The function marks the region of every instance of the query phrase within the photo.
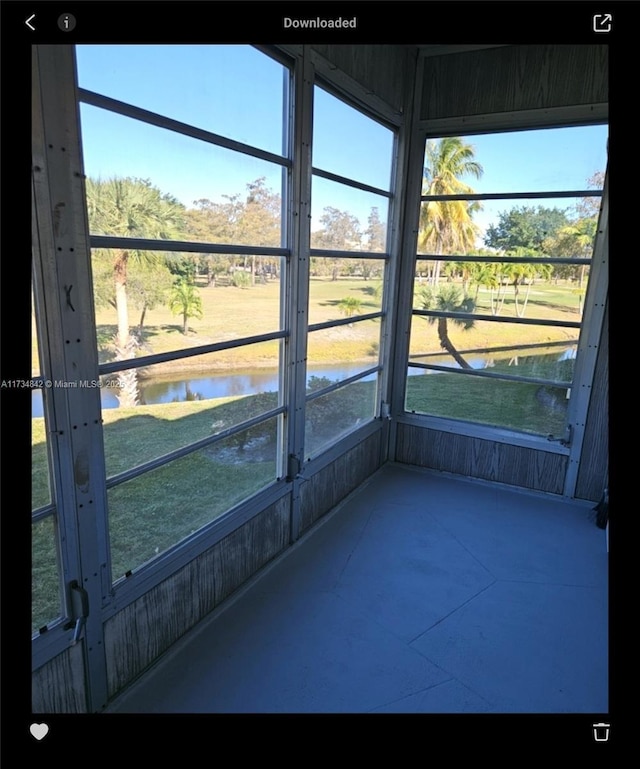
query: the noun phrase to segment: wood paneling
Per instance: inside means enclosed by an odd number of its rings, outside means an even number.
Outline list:
[[[609,439],[609,332],[608,322],[609,314],[607,305],[603,321],[603,326],[589,406],[576,488],[576,497],[595,501],[599,500],[606,482],[608,467]]]
[[[110,698],[148,667],[176,641],[232,592],[289,544],[289,496],[285,496],[226,537],[214,546],[105,622],[105,645]]]
[[[377,431],[352,449],[319,471],[301,486],[300,498],[301,512],[301,531],[305,530],[346,496],[380,467],[380,449],[381,431]]]
[[[486,480],[542,491],[562,494],[567,460],[566,456],[508,444],[399,423],[397,430],[396,461]]]
[[[74,646],[69,648],[48,662],[32,674],[32,713],[87,713],[84,684],[83,653],[83,642]]]
[[[222,540],[214,547],[215,591],[216,605],[223,600],[289,545],[290,535],[290,496],[285,496],[264,512],[252,519],[246,524]]]
[[[421,119],[425,120],[608,102],[608,47],[604,45],[524,45],[510,46],[425,58]]]
[[[313,44],[312,48],[343,72],[355,80],[366,89],[400,112],[404,111],[403,99],[405,94],[407,76],[413,73],[408,73],[407,68],[411,56],[416,50],[409,46],[387,45],[331,45]]]

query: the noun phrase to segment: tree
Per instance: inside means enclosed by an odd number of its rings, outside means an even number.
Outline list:
[[[126,177],[103,180],[87,178],[86,187],[88,214],[91,233],[134,238],[166,239],[175,238],[184,228],[184,207],[173,197],[163,193],[148,180]],[[160,264],[164,258],[160,252],[123,248],[109,250],[111,258],[115,305],[117,314],[116,359],[123,360],[133,357],[135,353],[136,341],[130,334],[127,294],[127,283],[130,263],[137,262],[149,265]],[[122,373],[119,395],[121,405],[135,405],[137,401],[136,377],[131,377],[131,371]]]
[[[544,246],[551,255],[558,257],[569,257],[588,258],[592,255],[597,226],[597,217],[580,219],[558,230],[555,235],[545,240]],[[584,281],[587,265],[560,265],[552,267],[554,274],[558,277],[578,280],[578,311],[581,312],[584,295]]]
[[[247,194],[239,224],[239,238],[237,242],[241,244],[279,247],[281,243],[281,224],[282,204],[281,197],[265,186],[265,177],[260,177],[251,183],[247,184]],[[251,284],[255,285],[256,265],[256,259],[263,259],[252,254],[251,259]],[[247,266],[245,257],[245,267]]]
[[[517,317],[524,317],[529,296],[531,284],[536,277],[542,275],[548,278],[550,276],[552,268],[547,264],[537,264],[533,262],[512,263],[508,263],[502,266],[503,273],[514,287],[514,304]],[[538,252],[530,249],[518,248],[506,253],[508,256],[525,257],[535,257],[539,256]],[[526,291],[524,300],[522,306],[519,305],[520,289],[522,285],[526,285]]]
[[[484,239],[485,245],[504,252],[522,248],[540,253],[544,251],[543,243],[548,238],[552,236],[561,228],[569,224],[566,211],[557,208],[533,207],[523,206],[500,212],[498,224],[489,226]]]
[[[339,311],[348,318],[352,317],[356,314],[360,312],[362,304],[361,300],[355,297],[347,296],[340,300],[338,304]]]
[[[237,243],[239,239],[239,225],[243,211],[243,205],[238,194],[234,195],[222,195],[223,203],[217,203],[205,198],[194,201],[195,208],[186,212],[186,233],[194,240],[216,243]]]
[[[431,251],[438,256],[447,253],[465,253],[474,246],[478,230],[472,219],[473,213],[479,209],[479,204],[468,201],[430,201],[423,205],[421,210],[418,246],[421,251]],[[460,137],[446,137],[437,141],[426,141],[425,162],[423,184],[423,195],[471,194],[474,190],[461,180],[466,176],[481,178],[484,168],[474,159],[474,146],[464,143]],[[437,286],[440,270],[440,261],[437,259],[431,282]]]
[[[329,206],[324,208],[320,221],[322,229],[311,233],[311,247],[331,250],[360,250],[362,237],[359,219],[348,212]],[[342,260],[335,257],[332,261],[331,280],[336,281],[342,267]]]
[[[386,245],[385,239],[386,237],[386,227],[385,223],[381,221],[378,206],[371,207],[367,222],[367,228],[364,234],[366,237],[366,250],[372,252],[384,252]]]
[[[173,279],[170,271],[162,262],[155,265],[144,262],[134,262],[129,266],[128,275],[128,298],[140,312],[137,328],[137,335],[141,338],[147,310],[152,310],[159,305],[165,304],[172,285]]]
[[[490,289],[490,308],[492,315],[498,315],[501,310],[504,303],[504,296],[505,292],[502,284],[501,265],[493,263],[474,263],[473,273],[471,279],[476,285],[474,303],[477,305],[480,286]]]
[[[471,313],[475,308],[475,301],[470,297],[464,297],[458,287],[453,284],[443,284],[436,293],[431,287],[424,287],[419,293],[422,309],[429,310],[436,310],[446,312],[460,312]],[[449,338],[447,317],[428,317],[429,324],[437,323],[437,330],[441,348],[447,351],[464,370],[472,368],[457,350]],[[457,325],[467,330],[474,326],[474,319],[470,317],[466,319],[455,318],[451,319]]]
[[[254,245],[279,247],[281,243],[282,197],[266,186],[264,177],[260,177],[246,185],[246,197],[243,201],[240,194],[222,196],[224,202],[217,203],[207,199],[201,199],[194,202],[196,208],[187,213],[187,230],[198,240],[216,243],[230,243],[242,245]],[[251,283],[255,283],[255,274],[261,262],[263,266],[267,258],[253,256],[240,258],[242,266],[251,268]],[[229,256],[229,267],[237,266],[238,260]],[[210,271],[208,273],[209,284],[213,282]],[[278,273],[278,259],[273,272]]]
[[[169,307],[172,313],[183,316],[183,334],[186,335],[188,331],[188,319],[192,317],[200,319],[203,317],[202,301],[197,289],[193,283],[182,277],[174,284],[169,303]]]
[[[600,197],[589,197],[580,199],[576,207],[576,211],[578,218],[593,218],[597,220],[599,214],[601,202]],[[605,171],[596,171],[587,181],[587,186],[591,189],[601,189],[604,187],[605,175]]]

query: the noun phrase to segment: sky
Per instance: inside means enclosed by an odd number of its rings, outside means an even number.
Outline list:
[[[287,107],[284,86],[285,67],[251,46],[105,46],[77,46],[79,86],[280,155],[287,150],[282,117]],[[91,177],[131,176],[148,179],[163,191],[172,194],[188,207],[201,197],[222,203],[222,195],[245,194],[247,184],[262,176],[271,190],[281,192],[282,176],[280,166],[218,147],[84,104],[80,105],[85,171]],[[540,191],[586,189],[588,178],[606,167],[607,126],[591,126],[464,137],[475,148],[475,159],[484,167],[483,177],[464,180],[478,192]],[[393,132],[315,86],[313,166],[389,191],[393,148]],[[364,231],[371,206],[377,206],[385,220],[386,198],[315,177],[312,192],[312,230],[318,229],[324,206],[332,206],[357,215]],[[539,205],[570,208],[576,200],[488,201],[474,218],[482,230],[498,220],[498,212],[514,205]]]

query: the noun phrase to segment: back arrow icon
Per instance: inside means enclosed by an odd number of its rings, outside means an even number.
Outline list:
[[[32,14],[25,22],[25,23],[29,28],[30,30],[35,31],[35,27],[30,24],[30,22],[34,19],[36,14]]]

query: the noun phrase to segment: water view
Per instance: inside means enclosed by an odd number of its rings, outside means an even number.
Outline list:
[[[233,373],[221,372],[212,376],[210,372],[191,375],[187,378],[181,376],[147,379],[141,379],[139,388],[140,404],[145,405],[234,397],[278,391],[279,374],[277,369],[252,369]],[[550,361],[561,362],[575,359],[577,349],[573,346],[564,349],[536,350],[537,354],[515,355],[508,359],[487,355],[468,356],[467,361],[475,369],[495,368],[496,363],[518,368],[517,373],[524,375],[535,375],[538,365],[544,361],[547,368]],[[351,364],[308,368],[307,374],[307,386],[312,377],[325,378],[331,381],[343,380],[359,373],[365,368],[364,364]],[[119,408],[115,387],[102,387],[101,392],[102,409]],[[429,355],[413,359],[419,362],[430,363],[455,368],[459,366],[447,356]],[[32,417],[43,417],[42,395],[41,390],[34,390],[32,398]],[[439,372],[409,367],[408,376],[434,375]],[[373,373],[362,381],[370,381],[376,377]],[[561,381],[566,377],[558,376]]]

